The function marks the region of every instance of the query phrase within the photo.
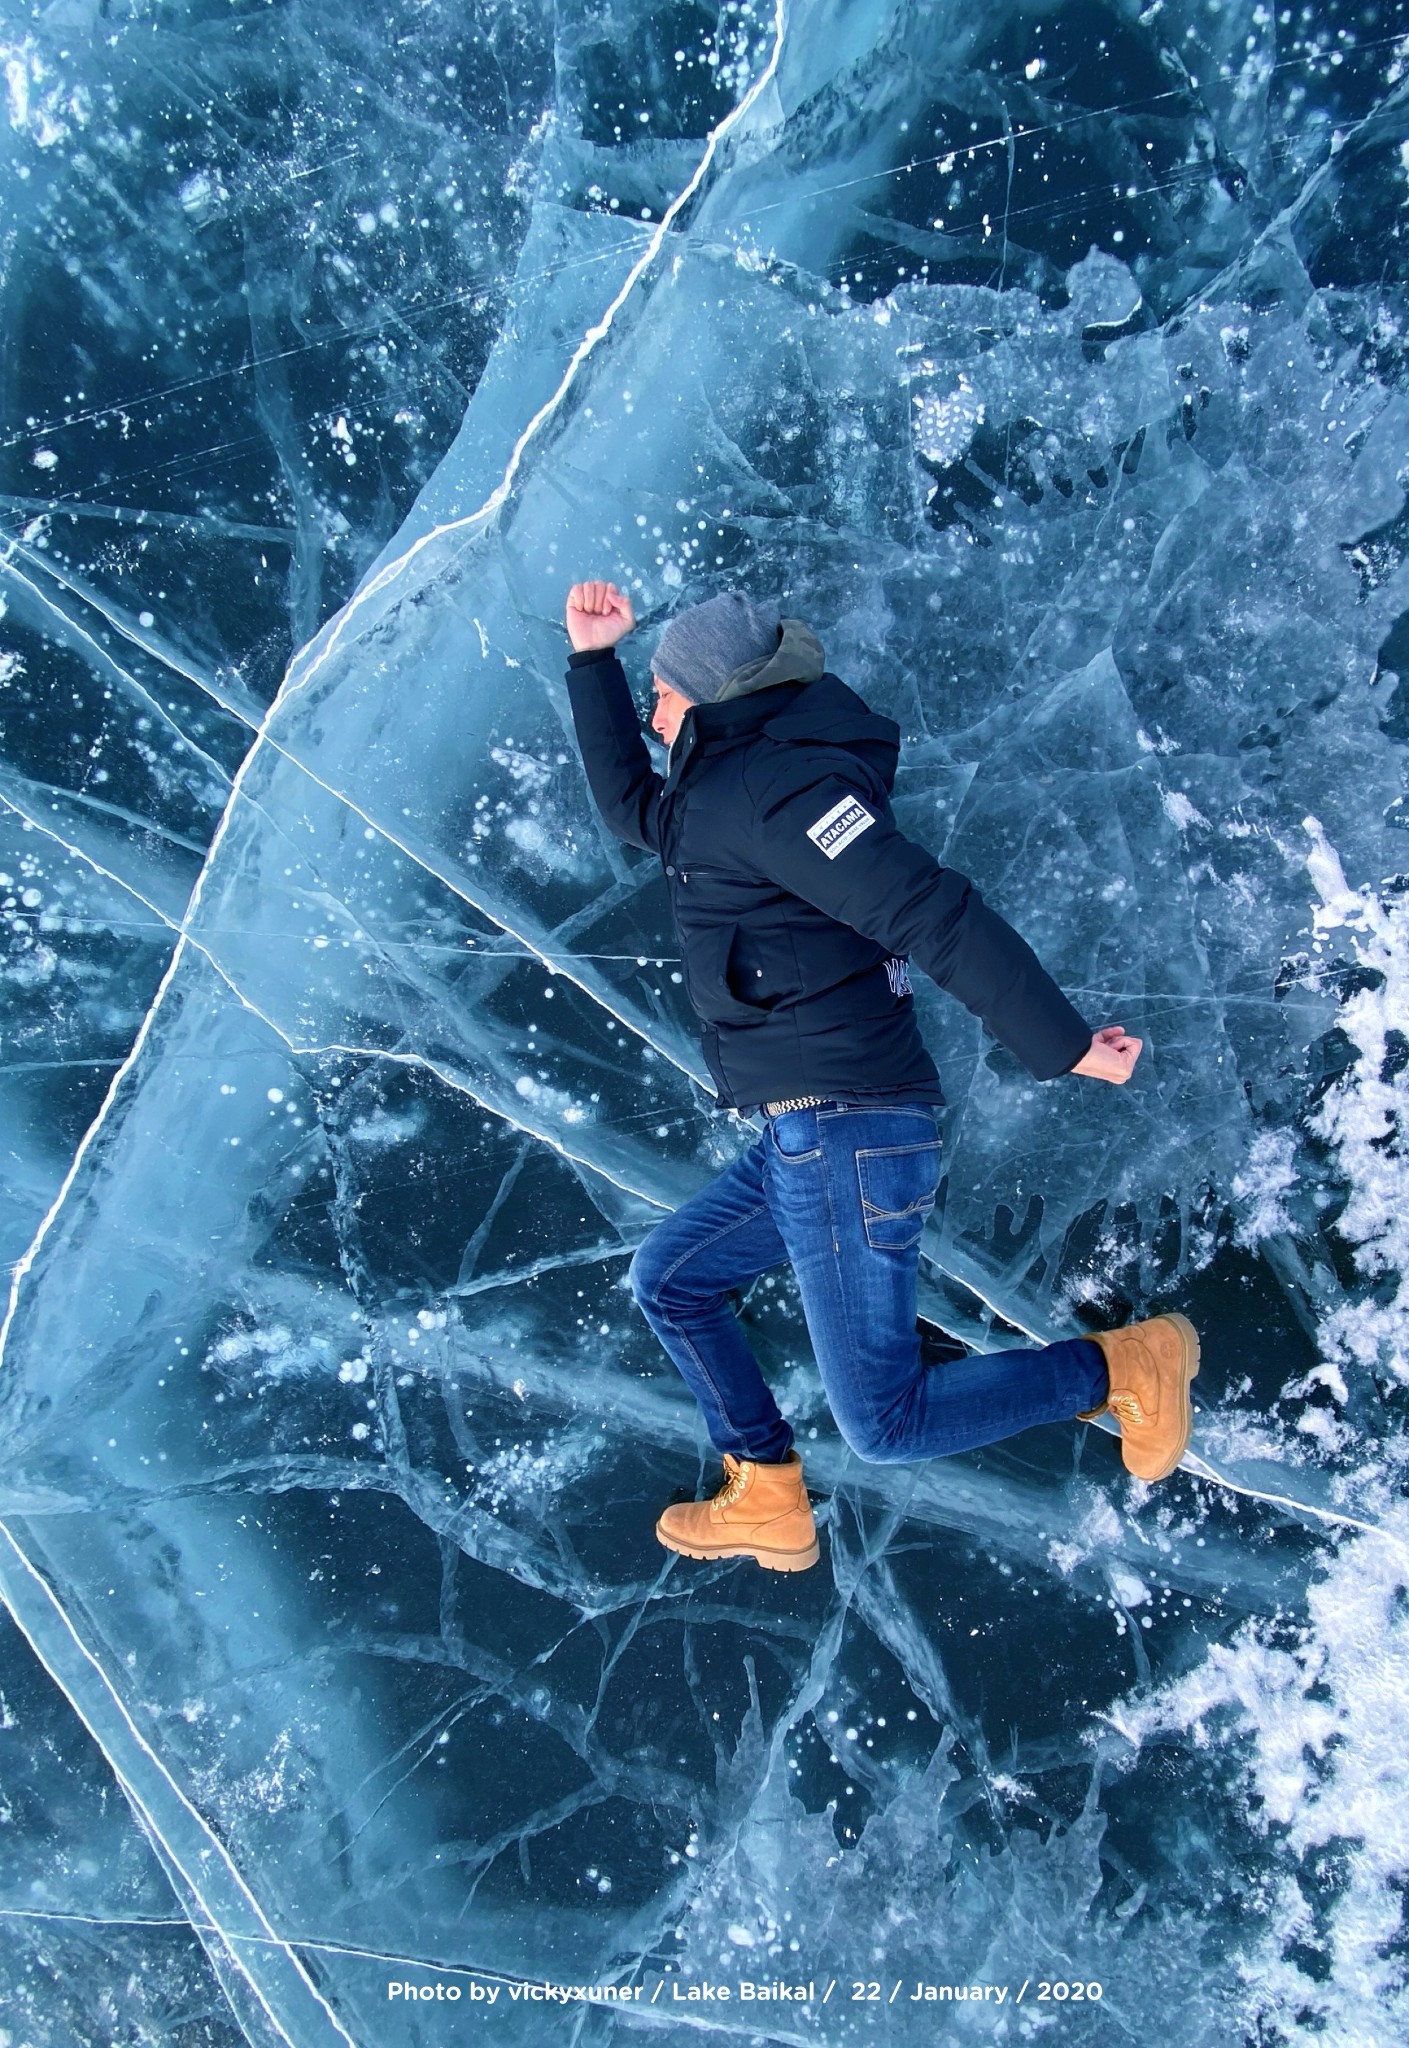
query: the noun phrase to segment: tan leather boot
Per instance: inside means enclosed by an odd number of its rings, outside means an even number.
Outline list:
[[[794,1449],[782,1464],[764,1464],[724,1454],[726,1483],[711,1500],[667,1506],[656,1524],[656,1534],[664,1547],[699,1560],[748,1556],[767,1569],[801,1571],[818,1562],[819,1548],[800,1458]]]
[[[1193,1420],[1189,1387],[1198,1370],[1200,1347],[1197,1332],[1182,1314],[1170,1313],[1114,1331],[1090,1333],[1106,1359],[1110,1383],[1105,1406],[1119,1419],[1124,1464],[1131,1473],[1147,1482],[1163,1478],[1176,1468],[1188,1444]]]

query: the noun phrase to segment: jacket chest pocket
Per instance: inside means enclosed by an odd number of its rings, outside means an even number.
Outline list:
[[[940,1148],[937,1138],[923,1143],[858,1150],[855,1155],[866,1238],[874,1249],[903,1251],[919,1243],[925,1220],[935,1205],[940,1172]]]

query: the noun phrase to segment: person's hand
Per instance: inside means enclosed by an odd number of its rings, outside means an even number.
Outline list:
[[[1071,1072],[1121,1085],[1129,1079],[1142,1048],[1142,1040],[1126,1034],[1122,1026],[1103,1027],[1094,1034],[1088,1051]]]
[[[565,623],[574,651],[596,650],[611,647],[634,629],[635,619],[630,598],[612,582],[586,581],[572,586],[566,604]]]

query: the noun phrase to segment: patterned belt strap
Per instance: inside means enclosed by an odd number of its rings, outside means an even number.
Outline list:
[[[795,1110],[817,1106],[824,1102],[833,1099],[814,1095],[764,1103],[765,1113],[771,1117]]]

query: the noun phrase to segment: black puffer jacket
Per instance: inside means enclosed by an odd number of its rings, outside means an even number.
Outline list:
[[[1041,1080],[1067,1073],[1089,1048],[1092,1032],[1016,932],[983,902],[974,885],[898,832],[888,805],[899,754],[899,730],[830,672],[809,683],[782,683],[724,702],[692,706],[684,718],[664,779],[654,770],[624,671],[614,650],[573,652],[567,679],[577,734],[594,799],[613,834],[662,858],[681,949],[685,987],[703,1026],[704,1054],[722,1106],[750,1110],[769,1100],[807,1095],[942,1101],[937,1071],[919,1036],[905,964],[911,959],[977,1016]]]

